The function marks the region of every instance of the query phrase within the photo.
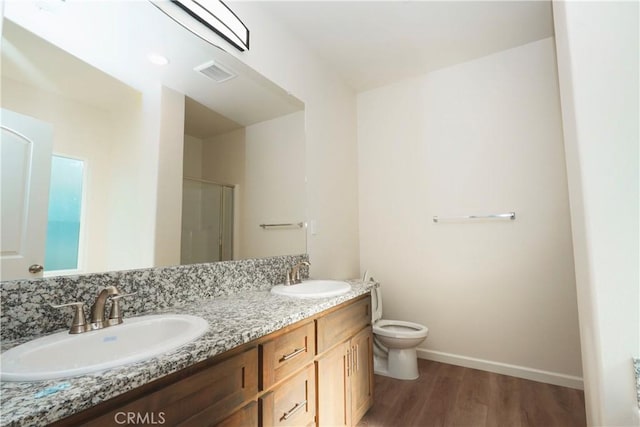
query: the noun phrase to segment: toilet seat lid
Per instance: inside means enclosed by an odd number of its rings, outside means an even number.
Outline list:
[[[375,323],[382,318],[382,301],[381,288],[378,286],[373,288],[371,292],[372,302],[372,323]]]

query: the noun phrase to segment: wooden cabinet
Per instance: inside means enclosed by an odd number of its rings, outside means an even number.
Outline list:
[[[351,419],[349,410],[351,403],[349,360],[349,342],[345,342],[336,346],[332,349],[324,353],[316,362],[318,375],[317,378],[318,400],[318,426],[347,426],[351,424]]]
[[[257,420],[257,406],[242,407],[255,398],[258,391],[258,349],[254,346],[234,355],[219,360],[212,365],[197,365],[189,375],[178,380],[167,386],[147,393],[146,387],[125,394],[88,410],[62,420],[56,425],[76,426],[80,425],[101,426],[110,426],[124,424],[161,424],[175,426],[211,426],[216,425],[240,408],[244,410],[245,417],[253,411]]]
[[[260,390],[265,392],[259,400],[260,404],[260,423],[261,427],[282,426],[315,426],[316,408],[316,389],[314,359],[316,352],[316,338],[314,321],[309,321],[303,325],[274,336],[260,345]]]
[[[219,423],[215,424],[215,427],[237,427],[258,426],[258,404],[254,400],[247,405],[226,418]],[[206,422],[198,424],[191,424],[195,427],[207,426]]]
[[[371,323],[371,300],[369,296],[358,300],[331,312],[316,319],[316,326],[318,354],[321,354],[336,344],[352,337],[362,329]]]
[[[352,368],[349,372],[350,387],[351,397],[350,401],[352,425],[356,425],[373,403],[373,389],[374,385],[373,368],[373,339],[371,326],[369,326],[359,332],[355,337],[350,340],[350,351],[352,364]]]
[[[340,343],[324,354],[317,360],[318,388],[318,426],[345,426],[356,425],[373,403],[372,335],[371,327],[367,326],[352,338]]]
[[[367,295],[345,303],[254,341],[123,394],[53,424],[57,426],[104,426],[140,424],[160,424],[174,426],[263,427],[355,425],[372,404],[373,383],[371,315],[371,298]]]

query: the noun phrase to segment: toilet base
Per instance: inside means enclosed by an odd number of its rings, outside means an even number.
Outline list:
[[[378,355],[374,355],[374,371],[376,374],[402,380],[414,380],[419,378],[419,373],[417,363],[417,355],[415,347],[407,349],[389,349],[387,358]]]
[[[374,355],[374,373],[377,375],[385,376],[389,376],[388,367],[388,359],[385,357]]]

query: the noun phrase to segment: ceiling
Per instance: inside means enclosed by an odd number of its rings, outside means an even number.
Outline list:
[[[93,67],[8,20],[3,23],[1,75],[3,79],[8,78],[24,84],[37,87],[47,92],[51,92],[73,100],[109,111],[140,99],[140,93],[104,72]],[[187,96],[185,100],[185,133],[201,139],[205,139],[241,128],[241,125],[208,108]]]
[[[1,76],[21,83],[39,88],[45,91],[65,96],[77,101],[108,110],[114,110],[121,106],[140,98],[139,92],[107,74],[91,66],[19,26],[11,21],[7,20],[3,22],[1,62]]]
[[[261,8],[293,33],[341,76],[355,91],[363,91],[491,54],[538,40],[553,36],[553,23],[551,1],[367,1],[267,1],[256,2]]]
[[[204,140],[219,135],[224,134],[242,128],[243,126],[230,119],[227,118],[192,99],[189,97],[185,97],[185,134]]]
[[[148,93],[161,85],[184,94],[201,105],[243,126],[247,126],[304,109],[303,103],[231,55],[199,38],[179,25],[148,1],[78,1],[50,2],[21,0],[5,3],[4,13],[2,57],[2,75],[43,89],[61,94],[78,101],[109,109],[127,96],[140,96],[140,92]],[[198,66],[208,63],[213,59],[235,73],[235,77],[220,84],[193,70]],[[160,53],[169,59],[169,63],[162,67],[152,64],[147,58],[148,53]],[[40,6],[51,3],[57,7],[44,9]],[[223,120],[211,120],[208,127]]]

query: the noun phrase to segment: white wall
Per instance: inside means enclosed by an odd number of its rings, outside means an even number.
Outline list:
[[[304,153],[305,149],[304,112],[298,112],[246,127],[245,183],[242,200],[241,223],[242,236],[240,258],[253,258],[304,253],[306,245],[306,235],[304,228],[288,228],[266,229],[260,228],[258,224],[296,223],[305,221],[305,174]]]
[[[233,2],[231,7],[251,31],[251,50],[241,53],[221,42],[226,50],[304,102],[305,108],[307,199],[307,219],[316,219],[318,226],[316,235],[309,235],[307,245],[311,263],[311,275],[315,277],[332,278],[346,278],[357,277],[359,273],[357,161],[355,94],[330,69],[265,11],[260,6],[259,2]]]
[[[430,328],[429,338],[420,346],[422,357],[576,387],[581,387],[580,350],[568,200],[557,77],[553,39],[549,38],[363,93],[358,95],[358,121],[361,270],[369,269],[382,284],[385,317],[422,323]],[[516,211],[516,221],[433,222],[431,217],[508,212]]]
[[[638,2],[560,2],[554,2],[554,15],[570,194],[585,385],[585,394],[588,423],[595,426],[623,426],[640,425],[631,357],[640,355],[639,208],[639,83]]]

